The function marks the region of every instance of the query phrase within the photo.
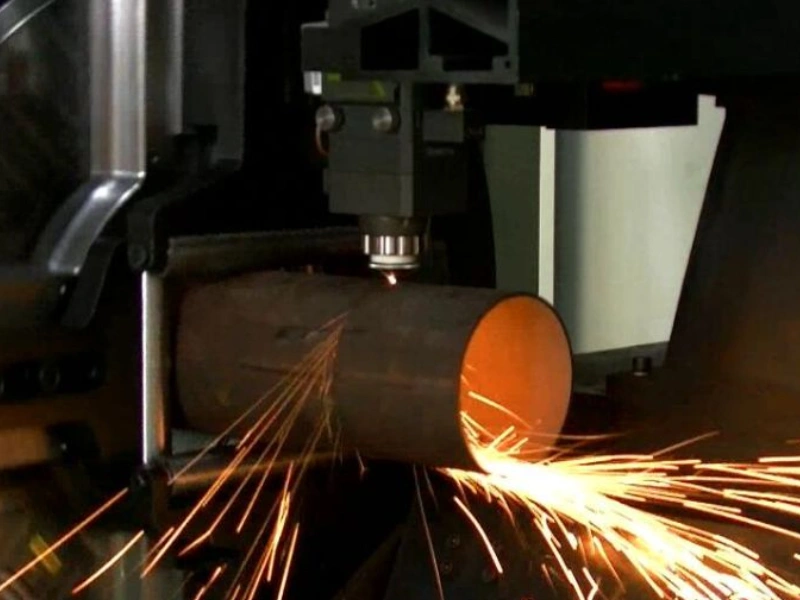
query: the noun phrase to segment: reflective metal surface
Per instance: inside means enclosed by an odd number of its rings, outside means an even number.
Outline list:
[[[166,398],[166,388],[167,358],[165,350],[166,338],[163,279],[147,272],[141,275],[141,314],[142,376],[141,404],[142,416],[142,463],[147,466],[162,457],[168,449],[168,432]]]
[[[147,147],[149,158],[152,162],[164,163],[169,160],[172,150],[171,143],[174,136],[183,132],[183,93],[184,79],[183,68],[185,57],[184,49],[185,41],[184,31],[185,21],[185,11],[184,0],[148,0],[147,9],[147,78],[146,93],[147,115]]]
[[[323,80],[322,73],[318,71],[308,71],[303,73],[304,81],[304,91],[310,95],[321,96],[323,91]]]
[[[92,244],[113,216],[138,189],[143,181],[146,166],[145,157],[146,0],[93,0],[90,13],[91,149],[91,169],[94,178],[75,192],[49,223],[35,250],[34,260],[52,272],[62,274],[78,274]]]
[[[58,207],[89,175],[89,34],[87,30],[88,6],[84,0],[60,0],[53,2],[13,0],[0,6],[0,130],[2,137],[0,148],[0,262],[25,262],[29,259],[40,234]]]
[[[56,1],[54,0],[11,0],[0,7],[0,44],[2,44],[35,17],[43,10]]]
[[[422,247],[421,237],[416,235],[367,235],[363,236],[364,253],[369,255],[370,267],[376,269],[414,269],[419,267],[420,255]]]
[[[61,207],[46,229],[35,254],[35,259],[47,267],[50,272],[65,275],[74,275],[80,271],[92,245],[108,222],[120,207],[125,204],[141,185],[143,178],[141,174],[120,173],[112,175],[94,177],[76,191]]]

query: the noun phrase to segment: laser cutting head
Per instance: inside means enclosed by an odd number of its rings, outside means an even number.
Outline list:
[[[426,220],[409,218],[365,216],[360,221],[364,254],[368,256],[370,268],[385,272],[389,271],[412,270],[419,268],[425,241]]]
[[[373,236],[366,233],[363,238],[364,252],[369,258],[369,268],[383,271],[412,270],[419,268],[420,264],[420,255],[422,243],[418,236]]]
[[[339,81],[325,83],[323,97],[325,103],[317,110],[316,127],[318,140],[325,134],[327,142],[324,153],[327,158],[326,185],[330,213],[359,216],[364,253],[372,269],[399,271],[419,268],[424,249],[429,220],[436,217],[465,213],[467,209],[470,153],[467,142],[477,142],[479,128],[468,128],[465,111],[450,108],[457,98],[438,87],[426,95],[421,87],[390,82]]]

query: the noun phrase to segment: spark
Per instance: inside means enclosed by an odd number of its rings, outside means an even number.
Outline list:
[[[266,548],[259,562],[248,588],[249,592],[245,593],[246,600],[253,600],[259,588],[260,583],[269,562],[269,548]]]
[[[444,469],[440,470],[457,488],[454,504],[470,522],[499,575],[504,569],[487,532],[467,504],[467,498],[499,507],[515,528],[525,524],[542,538],[556,561],[552,566],[542,565],[547,580],[561,576],[578,599],[593,600],[604,595],[594,559],[623,586],[615,566],[618,556],[660,598],[776,600],[800,596],[800,588],[763,565],[758,554],[734,541],[653,512],[662,507],[679,508],[697,516],[715,517],[800,541],[799,533],[748,517],[743,508],[753,506],[800,517],[800,457],[764,457],[756,464],[706,464],[694,459],[672,460],[662,457],[715,434],[707,434],[650,454],[576,456],[567,450],[533,462],[525,459],[542,451],[524,436],[533,428],[501,403],[471,391],[469,397],[499,412],[515,424],[495,435],[465,411],[461,413],[464,436],[484,473]],[[214,482],[182,518],[162,535],[145,559],[140,576],[147,576],[183,537],[191,522],[207,516],[211,525],[181,549],[181,556],[205,544],[229,513],[238,511],[235,532],[240,534],[250,519],[293,429],[311,401],[321,401],[320,418],[299,455],[283,474],[283,487],[260,526],[225,595],[227,599],[254,600],[262,585],[280,577],[276,599],[283,600],[297,547],[300,525],[292,514],[299,487],[324,433],[338,446],[341,429],[334,427],[333,405],[330,401],[331,372],[345,315],[339,316],[319,329],[328,334],[275,386],[250,406],[240,417],[171,479],[178,478],[247,422],[249,427],[236,444],[234,456]],[[0,593],[52,554],[124,497],[128,490],[123,490],[0,586]],[[443,594],[438,565],[426,518],[418,473],[414,466],[415,487],[440,598]],[[72,591],[78,594],[115,564],[145,533],[141,532],[99,570]],[[195,599],[200,600],[220,577],[225,567],[218,567]],[[253,463],[237,486],[232,485],[235,474]],[[398,283],[393,272],[386,276],[390,286]],[[210,514],[223,492],[222,508]],[[424,470],[429,493],[433,486]]]
[[[503,574],[503,569],[498,556],[488,536],[478,520],[463,502],[455,495],[454,500],[459,509],[461,510],[472,524],[479,536],[482,540],[496,569],[499,574]]]
[[[390,271],[388,272],[382,272],[389,286],[394,287],[398,285],[398,277],[394,272]]]
[[[764,457],[759,459],[759,463],[767,465],[774,464],[797,464],[800,460],[800,458],[796,457]]]
[[[116,564],[144,536],[146,532],[140,531],[124,546],[102,566],[90,576],[72,589],[72,595],[77,595],[86,589]]]
[[[299,524],[296,524],[293,532],[288,551],[288,553],[278,593],[275,600],[282,600],[284,595],[293,558],[299,530]]]
[[[319,332],[331,331],[330,336],[306,356],[285,376],[259,398],[224,430],[209,443],[180,470],[169,478],[170,485],[177,479],[188,472],[221,443],[228,438],[245,422],[271,399],[276,391],[280,390],[296,377],[308,371],[310,365],[316,365],[318,354],[325,354],[326,344],[333,339],[338,341],[338,337],[341,332],[341,325],[348,314],[344,313],[331,319],[319,328]],[[253,433],[255,428],[251,426],[244,438],[248,437]]]
[[[315,390],[322,395],[329,386],[329,373],[342,329],[341,319],[331,321],[334,326],[332,332],[324,339],[282,379],[283,385],[275,387],[267,398],[272,399],[272,404],[258,417],[237,446],[237,453],[209,489],[196,503],[179,524],[159,541],[159,549],[148,562],[141,574],[142,578],[148,576],[178,541],[183,533],[198,517],[227,484],[236,471],[259,447],[263,447],[256,460],[257,464],[268,463],[262,475],[262,481],[271,473],[274,462],[298,419]],[[208,529],[181,551],[183,555],[197,548],[209,539],[233,507],[252,477],[255,470],[250,470],[241,482],[220,512],[216,516]],[[309,463],[320,437],[321,431],[313,437],[314,445],[306,448],[303,454],[303,463]],[[263,485],[259,485],[254,494],[253,505],[263,489]],[[239,523],[246,522],[250,512],[247,508]],[[323,428],[326,422],[324,414],[321,419]],[[266,400],[262,398],[257,404],[263,405]]]
[[[444,593],[435,550],[430,530],[422,497],[417,467],[413,466],[413,471],[415,486],[416,497],[427,545],[432,566],[432,569],[439,599],[444,600]],[[431,488],[431,496],[435,498]]]
[[[790,460],[773,457],[762,460],[760,465],[707,465],[695,459],[669,460],[660,457],[715,434],[701,436],[648,455],[570,456],[558,455],[532,462],[524,459],[527,442],[512,425],[498,435],[491,435],[473,416],[462,412],[462,425],[473,454],[484,472],[478,473],[448,469],[441,470],[459,489],[455,504],[468,517],[488,551],[492,562],[499,568],[496,552],[478,520],[461,499],[469,496],[500,506],[508,516],[507,506],[521,512],[533,531],[541,536],[555,559],[559,573],[577,599],[586,600],[602,595],[598,578],[587,555],[600,555],[602,568],[609,570],[617,582],[621,581],[606,550],[622,558],[658,597],[694,600],[719,600],[731,598],[754,600],[776,600],[800,597],[800,588],[763,564],[757,553],[725,537],[657,514],[654,509],[671,506],[701,517],[719,518],[800,541],[799,533],[745,516],[743,506],[752,505],[786,514],[800,515],[800,498],[796,494],[747,489],[748,482],[770,483],[800,491],[800,481],[792,477],[800,473]],[[730,480],[725,487],[714,487],[713,481],[723,475]],[[506,414],[503,404],[491,401],[486,404]]]
[[[129,489],[124,489],[117,493],[82,521],[67,532],[57,541],[24,566],[17,570],[14,575],[5,580],[0,586],[0,592],[4,591],[53,554],[79,534],[87,527],[98,519],[124,498],[128,493]]]
[[[181,519],[163,533],[137,568],[142,578],[147,577],[176,545],[190,525],[202,515],[211,517],[211,525],[180,552],[185,555],[209,540],[226,515],[233,510],[238,499],[257,472],[261,476],[238,521],[237,533],[241,533],[265,487],[266,480],[272,472],[295,425],[310,402],[318,400],[323,404],[318,426],[298,457],[288,462],[283,493],[272,509],[225,597],[253,597],[258,591],[260,578],[268,567],[272,570],[278,557],[282,566],[288,570],[297,541],[296,534],[287,542],[285,532],[290,513],[291,501],[305,472],[315,462],[317,448],[324,432],[336,436],[340,435],[339,427],[334,428],[330,409],[324,405],[332,383],[332,367],[347,314],[343,313],[327,322],[315,332],[325,334],[310,351],[282,377],[280,381],[257,400],[169,480],[173,483],[226,441],[249,420],[249,427],[235,446],[235,454],[213,483]],[[126,488],[116,494],[0,585],[0,593],[23,577],[73,539],[124,498],[131,491]],[[121,559],[145,535],[142,530],[98,570],[73,589],[73,595],[82,592]],[[253,552],[268,532],[270,523],[272,528],[264,547],[264,560],[255,565],[260,574],[245,587],[240,580]],[[229,488],[235,474],[245,474],[221,510],[209,515],[213,501]],[[226,567],[219,567],[197,596],[201,599],[222,574]],[[286,542],[292,546],[288,556],[280,551]]]
[[[291,464],[285,475],[283,490],[256,534],[231,584],[226,597],[233,597],[231,591],[238,596],[241,590],[241,598],[248,600],[254,598],[263,582],[271,582],[277,563],[282,560],[285,570],[287,561],[291,561],[291,554],[281,559],[281,549],[287,542],[291,547],[292,541],[286,537],[293,497],[297,495],[301,480],[312,463],[314,453],[324,433],[331,434],[330,415],[323,410],[316,427],[307,441],[297,461]],[[322,400],[330,388],[331,369],[341,328],[337,328],[320,361],[303,379],[305,387],[298,396],[295,392],[292,397],[293,407],[279,427],[269,433],[270,439],[264,451],[272,448],[274,452],[269,460],[274,460],[282,447],[307,402],[312,396],[311,392],[317,389]],[[239,522],[242,527],[249,517],[251,509],[263,488],[261,484],[270,468],[268,466]],[[249,571],[246,583],[241,581]],[[263,453],[259,460],[267,460]],[[338,439],[338,428],[333,439]]]
[[[355,450],[355,456],[358,464],[359,470],[359,478],[363,479],[367,472],[367,467],[359,452]]]
[[[211,576],[206,584],[202,586],[196,595],[195,594],[194,600],[201,600],[213,586],[222,574],[226,569],[227,565],[221,565],[216,567]]]
[[[283,534],[285,530],[291,504],[291,495],[288,491],[288,484],[284,491],[284,495],[276,524],[266,550],[267,572],[266,577],[266,581],[271,582],[272,580],[276,558],[278,554],[277,550],[280,542],[283,538]]]
[[[469,391],[467,396],[487,406],[496,410],[505,416],[507,416],[521,425],[527,430],[533,430],[532,426],[514,412],[497,402],[483,395],[473,391]]]
[[[265,469],[261,479],[256,490],[252,496],[250,501],[236,528],[236,533],[241,533],[245,525],[266,482],[269,471]],[[285,477],[285,481],[287,484],[291,480],[294,463],[290,463],[287,473]]]

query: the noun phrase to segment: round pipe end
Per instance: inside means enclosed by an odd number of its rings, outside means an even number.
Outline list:
[[[572,386],[572,364],[570,344],[562,323],[554,310],[544,301],[528,296],[514,296],[500,301],[481,318],[469,339],[463,359],[459,402],[462,419],[462,436],[478,467],[487,470],[489,455],[481,449],[512,428],[516,440],[526,439],[524,459],[535,460],[546,457],[554,448],[566,420]],[[464,414],[483,430],[477,433],[481,439],[475,440],[476,429],[464,424]]]

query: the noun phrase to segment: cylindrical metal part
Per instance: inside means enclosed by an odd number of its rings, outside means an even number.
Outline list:
[[[343,114],[340,110],[330,105],[323,105],[317,109],[315,117],[316,125],[319,130],[326,133],[334,132],[341,128],[344,119]]]
[[[150,465],[160,458],[169,449],[169,429],[167,423],[166,388],[166,375],[167,363],[165,346],[166,336],[163,280],[154,274],[144,273],[141,277],[141,362],[142,385],[141,394],[141,460],[144,465]]]
[[[419,268],[424,244],[424,237],[428,219],[418,217],[414,218],[366,215],[360,218],[360,227],[362,234],[364,253],[369,256],[369,266],[374,269],[381,270],[407,270]]]
[[[461,414],[464,410],[496,435],[519,422],[476,397],[491,398],[532,426],[524,435],[547,446],[553,446],[565,420],[571,388],[571,354],[563,326],[551,307],[537,298],[488,290],[405,284],[390,289],[374,280],[280,273],[262,273],[191,289],[183,300],[179,318],[176,367],[178,395],[189,425],[202,431],[222,432],[327,336],[319,328],[341,315],[345,315],[335,362],[330,401],[318,397],[307,403],[296,428],[295,450],[306,442],[326,407],[331,406],[344,443],[364,456],[442,466],[473,469],[479,467],[462,427]]]
[[[364,251],[369,257],[369,266],[374,269],[383,270],[407,270],[419,268],[422,241],[419,236],[377,236],[365,235],[363,239]]]
[[[390,107],[379,107],[374,113],[372,119],[372,125],[375,132],[386,134],[396,132],[400,125],[400,117],[396,110]]]

